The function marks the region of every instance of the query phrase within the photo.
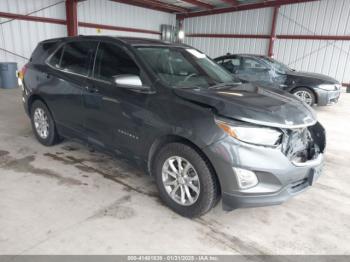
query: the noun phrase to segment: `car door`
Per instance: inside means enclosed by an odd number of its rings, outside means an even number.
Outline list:
[[[41,90],[45,90],[45,100],[53,114],[56,123],[62,134],[66,136],[76,136],[80,137],[84,130],[82,115],[84,111],[82,98],[82,94],[87,82],[87,78],[92,70],[93,55],[97,46],[97,42],[89,41],[76,41],[65,44],[58,49],[48,61],[49,68],[47,68],[46,75],[47,80],[44,86]]]
[[[117,44],[108,42],[101,42],[98,47],[95,59],[93,77],[90,81],[88,89],[84,91],[83,95],[85,111],[85,125],[87,132],[89,141],[99,147],[119,153],[127,151],[134,156],[137,155],[138,150],[142,144],[142,134],[143,116],[148,98],[148,94],[139,93],[115,86],[114,77],[120,75],[137,75],[142,77],[141,71],[137,65],[125,49]]]

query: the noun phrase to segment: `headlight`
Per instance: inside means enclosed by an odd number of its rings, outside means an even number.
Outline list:
[[[266,127],[262,127],[256,126],[234,121],[227,121],[220,119],[215,119],[215,123],[226,133],[230,136],[241,141],[253,144],[268,146],[275,146],[279,145],[282,139],[282,132],[276,129]]]
[[[323,90],[329,91],[333,91],[337,90],[337,84],[322,84],[317,87]]]

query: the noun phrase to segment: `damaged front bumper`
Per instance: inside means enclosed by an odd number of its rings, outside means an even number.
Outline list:
[[[283,144],[276,148],[253,145],[241,142],[235,139],[228,137],[209,146],[204,149],[205,154],[209,157],[219,178],[221,187],[223,204],[224,210],[231,210],[237,208],[250,207],[254,207],[279,204],[285,201],[291,197],[305,190],[315,182],[322,173],[324,159],[323,154],[325,147],[325,135],[323,127],[318,123],[315,125],[307,128],[309,136],[303,137],[302,136],[294,137],[289,133]],[[245,169],[254,172],[257,178],[258,182],[256,186],[246,189],[241,189],[239,185],[237,176],[235,173],[235,168]],[[306,139],[303,147],[303,141],[298,141],[298,139]],[[300,130],[294,131],[304,134]]]

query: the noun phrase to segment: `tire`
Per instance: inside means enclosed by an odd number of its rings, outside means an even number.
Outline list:
[[[180,143],[171,143],[166,145],[159,151],[155,157],[154,167],[153,171],[156,181],[157,186],[159,191],[160,197],[164,203],[177,213],[183,216],[191,218],[198,217],[209,211],[218,202],[219,194],[219,184],[217,178],[209,164],[198,152],[188,145]],[[177,175],[177,179],[168,174],[170,169],[172,176],[173,174],[170,163],[173,163],[173,166],[179,168],[179,157],[183,171],[182,175]],[[170,195],[177,185],[178,187],[175,198]],[[187,202],[183,204],[182,191]],[[163,181],[167,183],[175,183],[175,185],[167,186]],[[195,189],[196,187],[199,192],[197,195]],[[191,199],[188,196],[190,193]],[[184,178],[179,178],[180,176]]]
[[[40,100],[36,100],[32,103],[30,114],[31,112],[31,122],[33,131],[38,141],[42,144],[46,146],[51,146],[57,144],[60,140],[57,132],[54,120],[51,113],[45,104]],[[46,127],[45,122],[47,125]],[[45,131],[43,131],[46,130],[46,134]]]
[[[292,92],[292,94],[296,96],[302,100],[303,101],[310,106],[313,106],[315,103],[316,102],[315,95],[312,90],[311,90],[308,88],[301,87],[294,89]]]

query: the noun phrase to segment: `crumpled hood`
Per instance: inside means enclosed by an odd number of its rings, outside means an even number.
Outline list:
[[[339,82],[335,79],[331,77],[322,74],[306,72],[298,71],[291,71],[287,73],[288,75],[300,77],[316,79],[316,80],[320,80],[320,82],[324,82],[332,84],[338,84]]]
[[[216,108],[217,114],[222,116],[235,119],[257,124],[274,127],[289,128],[294,128],[302,126],[314,124],[316,121],[316,114],[309,106],[293,96],[285,92],[281,91],[258,87],[251,84],[244,84],[236,86],[229,86],[224,89],[173,89],[176,95],[184,99]]]

